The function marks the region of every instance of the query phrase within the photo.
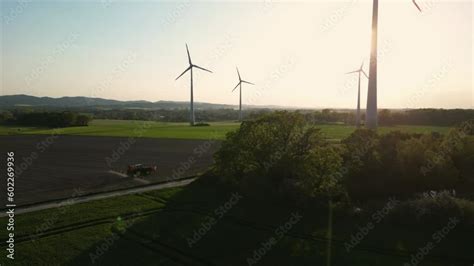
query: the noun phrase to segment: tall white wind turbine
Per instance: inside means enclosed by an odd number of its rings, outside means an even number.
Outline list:
[[[364,63],[362,63],[359,69],[356,70],[351,72],[345,73],[348,74],[358,73],[358,90],[357,103],[356,122],[356,126],[359,127],[360,127],[360,97],[361,79],[361,74],[364,74],[368,79],[369,77],[363,69]]]
[[[232,92],[238,88],[239,86],[239,121],[242,121],[242,83],[248,83],[246,84],[256,85],[252,83],[241,79],[241,77],[238,68],[236,67],[237,72],[239,80],[238,84],[235,87],[232,91]]]
[[[370,63],[369,79],[368,92],[367,102],[366,119],[366,126],[371,129],[377,129],[377,46],[378,24],[378,0],[373,0],[372,28],[371,50]],[[420,12],[422,11],[420,7],[415,0],[411,0]]]
[[[193,88],[193,68],[197,68],[211,73],[213,72],[209,70],[193,64],[191,59],[190,54],[188,47],[186,43],[186,47],[189,65],[187,69],[174,80],[176,80],[180,78],[182,76],[188,71],[190,71],[190,85],[191,89],[190,94],[190,125],[194,127],[195,121],[194,111]]]

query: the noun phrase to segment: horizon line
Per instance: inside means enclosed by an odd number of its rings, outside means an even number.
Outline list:
[[[50,98],[54,99],[69,98],[87,98],[94,99],[109,100],[121,102],[146,102],[150,103],[165,102],[188,103],[184,100],[162,100],[152,101],[140,99],[136,100],[123,100],[108,98],[85,96],[61,96],[57,97],[51,96],[37,96],[25,94],[9,94],[7,95],[0,95],[0,97],[7,96],[26,96],[38,98]],[[291,106],[271,104],[267,105],[261,105],[257,104],[251,105],[247,105],[243,104],[243,106],[247,106],[261,108],[294,109],[318,110],[331,109],[338,110],[342,109],[355,110],[358,108],[350,107],[319,107],[297,106]],[[473,110],[474,107],[469,108],[455,107],[451,108],[429,107],[381,107],[377,110],[405,110],[428,109],[451,110]],[[238,106],[238,104],[219,103],[211,102],[196,101],[195,103],[207,104],[220,105]],[[361,110],[366,110],[366,108],[361,108]]]

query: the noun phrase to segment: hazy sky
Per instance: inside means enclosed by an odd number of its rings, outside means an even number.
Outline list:
[[[1,1],[2,29],[1,35],[2,95],[17,94],[58,97],[63,96],[84,96],[126,100],[189,100],[189,74],[174,80],[187,66],[185,43],[189,45],[193,62],[214,72],[195,71],[195,101],[238,104],[238,92],[230,93],[238,81],[235,67],[238,66],[244,79],[254,82],[257,86],[243,86],[243,104],[299,106],[306,107],[356,107],[357,75],[344,75],[360,66],[364,59],[368,67],[372,7],[370,1],[359,1],[251,2],[196,2],[126,1],[113,0],[91,1],[43,1],[37,0]],[[379,0],[379,65],[378,100],[380,108],[431,107],[454,108],[473,108],[473,43],[472,0],[450,1],[418,0],[425,13],[420,14],[409,0]],[[366,104],[367,80],[362,81],[362,107]]]

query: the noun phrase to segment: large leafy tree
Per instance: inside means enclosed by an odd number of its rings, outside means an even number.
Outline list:
[[[256,190],[269,190],[278,194],[294,192],[293,195],[315,196],[317,195],[330,196],[338,194],[341,190],[340,183],[341,175],[337,173],[343,163],[336,146],[329,145],[324,139],[320,130],[308,124],[303,115],[297,112],[276,112],[252,121],[245,121],[237,131],[229,133],[215,157],[217,174],[225,180],[233,184],[238,185],[245,189]]]

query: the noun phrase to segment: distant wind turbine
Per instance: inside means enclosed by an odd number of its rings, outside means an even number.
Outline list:
[[[364,63],[362,63],[359,69],[356,70],[351,72],[345,73],[348,74],[358,73],[358,88],[357,105],[356,122],[356,126],[359,127],[360,127],[360,97],[361,79],[361,74],[364,74],[368,79],[369,77],[363,69]]]
[[[239,121],[242,121],[242,83],[248,83],[246,84],[256,85],[252,83],[241,79],[241,77],[238,69],[236,66],[236,68],[238,75],[239,81],[235,88],[232,91],[232,92],[238,88],[239,86]]]
[[[371,52],[370,63],[369,81],[368,90],[367,106],[366,115],[366,125],[368,128],[375,129],[377,128],[377,46],[378,24],[378,0],[373,0],[372,28]],[[420,7],[415,0],[412,0],[413,3],[420,12],[422,11]]]
[[[186,46],[186,47],[189,64],[188,68],[181,74],[174,80],[176,80],[180,78],[182,76],[188,71],[190,71],[190,80],[191,80],[190,84],[191,88],[190,95],[190,125],[193,126],[194,126],[195,122],[194,110],[193,101],[193,69],[194,67],[211,73],[213,72],[209,70],[193,64],[191,59],[190,54],[187,43]]]

